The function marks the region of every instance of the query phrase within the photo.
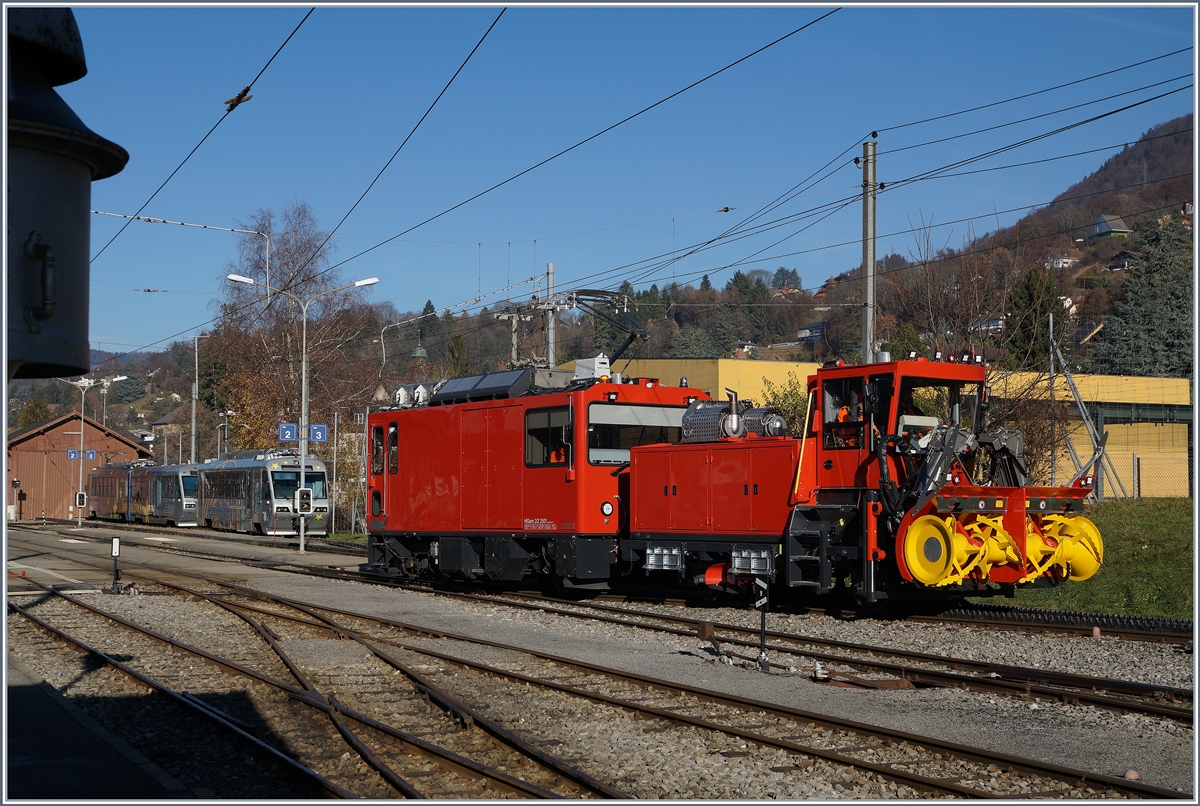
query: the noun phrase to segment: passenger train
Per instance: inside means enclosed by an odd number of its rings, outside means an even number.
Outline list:
[[[158,466],[148,459],[131,462],[107,464],[90,472],[87,486],[89,515],[93,518],[172,526],[188,527],[197,525],[196,512],[197,464]]]
[[[311,455],[307,458],[304,485],[300,479],[300,456],[295,449],[271,448],[236,452],[198,466],[198,519],[201,525],[212,528],[276,536],[298,536],[301,516],[295,512],[295,491],[302,486],[311,489],[313,514],[305,527],[306,535],[320,537],[329,533],[329,498],[325,464]]]
[[[87,478],[88,512],[91,518],[182,527],[194,526],[274,536],[297,536],[300,516],[295,511],[294,492],[300,487],[300,458],[296,450],[273,448],[238,452],[202,463],[160,466],[149,460],[108,464],[92,470]],[[329,504],[325,464],[310,455],[307,462],[304,486],[312,490],[312,515],[307,519],[306,534],[318,537],[328,534]]]

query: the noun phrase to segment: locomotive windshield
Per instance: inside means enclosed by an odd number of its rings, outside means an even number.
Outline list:
[[[271,473],[273,489],[277,499],[292,499],[299,486],[298,482],[300,474],[298,470],[294,471],[275,471]],[[306,486],[312,490],[313,499],[327,499],[326,486],[326,477],[323,471],[309,471],[305,474]]]
[[[603,403],[592,403],[588,410],[588,461],[593,464],[626,464],[630,461],[629,448],[641,445],[661,443],[679,444],[682,434],[682,419],[687,407],[638,406]]]
[[[197,489],[197,475],[181,475],[184,497],[191,498],[195,498]]]
[[[941,424],[958,423],[959,427],[974,433],[976,429],[980,395],[980,383],[949,381],[941,379],[909,378],[902,379],[897,415],[935,418]]]

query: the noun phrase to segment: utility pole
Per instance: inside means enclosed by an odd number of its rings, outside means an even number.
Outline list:
[[[534,310],[541,310],[547,313],[547,366],[551,369],[556,368],[556,322],[557,312],[571,307],[570,305],[560,304],[555,300],[554,283],[554,263],[547,263],[547,270],[546,274],[548,283],[547,294],[544,302],[535,302],[528,307]],[[515,344],[514,346],[514,362],[515,360]]]
[[[556,365],[556,325],[557,309],[553,307],[554,299],[554,263],[547,263],[547,280],[548,284],[547,301],[551,306],[547,312],[547,333],[548,349],[547,358],[550,369],[554,369]]]
[[[1050,486],[1056,486],[1055,420],[1055,396],[1054,333],[1053,311],[1049,315],[1049,391],[1051,432],[1050,443]]]
[[[522,314],[515,311],[510,312],[496,314],[494,318],[499,319],[509,320],[511,329],[511,365],[515,367],[518,361],[517,328],[518,321],[531,321],[533,317],[528,314]]]
[[[874,325],[875,305],[876,231],[876,142],[872,140],[863,144],[863,257],[862,262],[863,292],[862,341],[862,363],[873,363],[875,359],[875,329]]]
[[[190,462],[194,464],[196,461],[196,410],[198,395],[198,340],[207,336],[204,334],[197,334],[194,338],[194,358],[195,362],[194,375],[192,386],[191,442],[190,445]]]

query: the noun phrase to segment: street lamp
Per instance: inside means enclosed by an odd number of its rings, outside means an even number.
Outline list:
[[[223,455],[222,446],[224,444],[224,452],[228,452],[228,437],[229,417],[237,414],[231,410],[225,410],[221,415],[224,419],[223,425],[225,429],[225,434],[224,443],[221,442],[220,432],[221,425],[218,426],[217,458],[219,461]]]
[[[111,384],[117,382],[127,379],[127,376],[118,376],[114,378],[102,380],[102,387],[100,391],[103,397],[103,406],[102,425],[106,426],[107,391]]]
[[[116,380],[123,380],[126,376],[119,376],[113,379],[102,379],[82,378],[77,381],[67,381],[81,390],[81,406],[80,445],[78,457],[79,464],[77,493],[81,495],[84,491],[83,478],[83,468],[85,452],[84,442],[85,428],[85,405],[86,391],[96,385],[101,384],[107,385]],[[76,505],[78,519],[77,526],[82,529],[82,516],[83,506],[79,506],[78,495]]]
[[[229,438],[229,433],[228,429],[231,427],[237,427],[247,429],[251,429],[248,424],[229,423],[226,418],[226,422],[217,425],[217,430],[218,434],[217,447],[217,455],[218,461],[222,455],[221,447],[222,445],[221,428],[225,428],[224,441],[224,453],[228,454],[229,450],[228,442]],[[229,411],[223,414],[227,417],[235,414],[235,412]]]
[[[369,278],[316,294],[304,301],[290,292],[276,288],[250,278],[234,274],[227,274],[227,280],[244,284],[259,285],[291,299],[301,307],[302,315],[302,363],[301,420],[299,424],[300,459],[300,487],[304,487],[307,479],[308,405],[307,317],[308,305],[317,299],[334,293],[352,288],[370,286],[379,282],[378,278]],[[306,517],[302,516],[300,522],[300,553],[305,553],[305,528]]]

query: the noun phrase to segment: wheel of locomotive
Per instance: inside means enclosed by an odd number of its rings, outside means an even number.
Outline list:
[[[933,585],[945,578],[950,568],[953,555],[952,532],[944,520],[932,515],[925,515],[914,520],[909,527],[904,539],[903,551],[905,560],[910,573],[916,581],[926,585]]]

